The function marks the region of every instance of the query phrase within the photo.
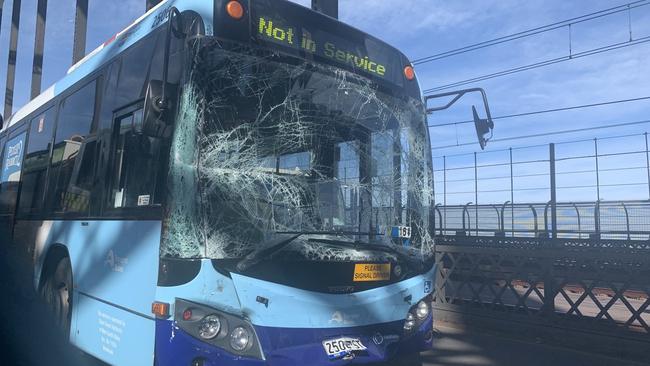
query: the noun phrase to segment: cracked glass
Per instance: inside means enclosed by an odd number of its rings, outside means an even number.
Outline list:
[[[389,253],[363,249],[363,243],[406,246],[423,257],[431,255],[433,241],[429,229],[429,213],[433,195],[429,140],[421,101],[400,93],[398,87],[382,89],[369,79],[332,66],[243,48],[231,53],[216,45],[197,51],[189,81],[183,88],[173,139],[168,182],[168,205],[165,214],[162,255],[183,258],[204,257],[216,259],[242,258],[282,233],[293,232],[308,233],[293,240],[286,250],[312,260],[383,260],[395,256]],[[397,225],[411,228],[411,239],[394,238],[390,233]],[[357,248],[341,247],[313,238],[343,240],[360,244]]]

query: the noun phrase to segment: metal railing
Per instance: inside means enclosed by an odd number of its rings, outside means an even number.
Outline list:
[[[650,155],[648,133],[567,142],[445,156],[434,156],[435,200],[443,206],[468,206],[471,215],[464,218],[479,219],[470,208],[475,205],[494,205],[498,210],[505,202],[521,208],[521,203],[534,203],[541,221],[545,210],[536,208],[539,204],[552,206],[554,202],[581,202],[650,200]],[[548,216],[554,213],[549,206]]]
[[[532,239],[523,245],[513,245],[511,238],[476,238],[468,243],[468,238],[446,237],[437,244],[436,255],[439,271],[437,283],[437,307],[479,314],[497,311],[502,315],[519,314],[537,321],[552,321],[555,326],[561,326],[566,322],[584,322],[588,329],[608,331],[612,329],[627,332],[650,334],[650,245],[642,245],[623,248],[581,246],[580,242],[587,243],[589,239],[575,239],[572,247],[564,245],[560,248],[552,242],[567,240],[553,239]]]
[[[514,204],[508,201],[501,204],[474,205],[470,203],[463,205],[444,206],[435,205],[435,225],[436,235],[523,237],[581,239],[586,238],[599,239],[650,240],[650,201],[621,201],[609,202],[605,201],[587,202],[559,202],[553,205],[551,201],[544,203],[532,203]]]

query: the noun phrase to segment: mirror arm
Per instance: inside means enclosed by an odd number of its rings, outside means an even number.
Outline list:
[[[492,138],[494,125],[485,91],[481,88],[470,88],[433,95],[429,95],[424,97],[425,106],[428,106],[428,100],[437,99],[452,96],[454,97],[446,104],[442,106],[430,108],[426,108],[427,115],[434,112],[448,109],[450,107],[466,94],[477,92],[481,93],[487,119],[484,120],[479,118],[475,106],[472,106],[475,126],[477,135],[481,149],[484,149],[487,142]],[[488,132],[490,133],[490,137],[486,139],[484,136]],[[488,128],[487,132],[483,133],[484,128]]]
[[[437,99],[449,96],[455,96],[452,100],[445,105],[441,107],[427,108],[426,111],[428,115],[434,112],[447,109],[457,102],[461,98],[466,94],[469,93],[477,92],[481,93],[488,121],[492,121],[491,114],[487,98],[485,91],[481,88],[468,88],[470,89],[465,89],[433,95],[428,95],[424,97],[425,105],[427,105],[428,101],[433,99]]]
[[[169,11],[168,19],[166,40],[164,53],[163,64],[163,80],[162,88],[161,97],[156,103],[156,107],[162,111],[168,108],[167,84],[168,80],[169,68],[170,55],[171,47],[171,42],[173,30],[173,18],[178,17],[182,20],[180,11],[176,7],[172,7]]]

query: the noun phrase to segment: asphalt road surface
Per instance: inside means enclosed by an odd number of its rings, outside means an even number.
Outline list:
[[[565,366],[627,366],[648,365],[614,358],[606,357],[540,343],[529,342],[492,334],[466,333],[460,330],[441,326],[437,326],[438,332],[434,341],[434,349],[422,354],[423,366]]]

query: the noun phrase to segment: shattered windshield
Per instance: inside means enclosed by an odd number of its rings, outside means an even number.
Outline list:
[[[432,243],[429,231],[429,212],[432,196],[429,142],[421,103],[413,98],[383,93],[369,80],[338,68],[270,55],[254,55],[250,52],[231,52],[216,48],[199,51],[190,82],[184,88],[173,140],[169,177],[169,194],[164,227],[162,255],[175,257],[242,258],[284,232],[310,233],[294,240],[289,247],[293,251],[318,260],[371,259],[371,254],[343,247],[324,239],[333,239],[364,243],[406,246],[430,254]],[[409,236],[395,237],[395,227],[408,228]]]

